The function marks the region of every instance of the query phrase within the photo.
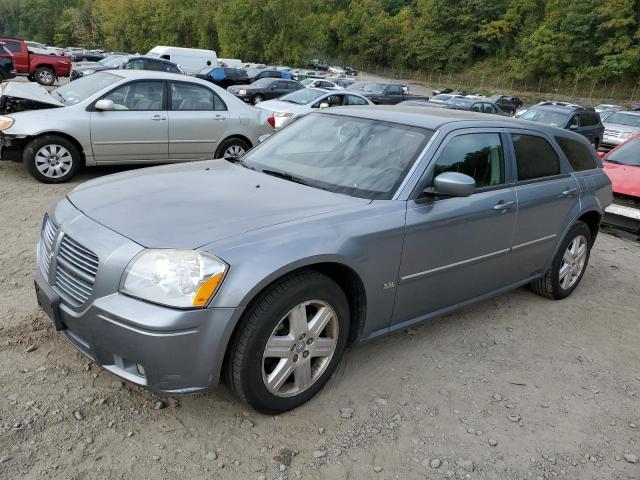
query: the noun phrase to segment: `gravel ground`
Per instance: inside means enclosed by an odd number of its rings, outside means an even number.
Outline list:
[[[0,161],[0,446],[0,479],[116,479],[134,478],[201,479],[503,479],[590,478],[640,479],[640,327],[640,245],[605,234],[598,238],[586,276],[572,297],[559,303],[544,299],[523,288],[400,334],[349,349],[338,372],[317,398],[294,412],[275,417],[258,415],[238,402],[222,388],[205,396],[163,398],[122,381],[80,356],[50,325],[36,306],[32,285],[35,246],[44,208],[81,181],[118,171],[101,167],[83,171],[72,184],[46,186],[31,179],[21,165]]]

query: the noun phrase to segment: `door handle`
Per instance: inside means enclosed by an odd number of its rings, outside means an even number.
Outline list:
[[[577,193],[577,188],[573,187],[569,187],[571,188],[568,188],[562,192],[562,196],[563,196],[567,197],[572,196]]]
[[[154,121],[165,121],[166,119],[166,117],[162,117],[161,115],[154,115],[151,119]]]
[[[216,115],[214,118],[214,120],[219,121],[225,121],[226,119],[227,118],[222,115]]]
[[[493,209],[495,210],[502,211],[506,211],[511,209],[515,205],[515,201],[500,201],[500,202],[495,205],[494,205]]]

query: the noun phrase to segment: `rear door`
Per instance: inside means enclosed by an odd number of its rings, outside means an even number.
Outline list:
[[[394,105],[404,100],[404,91],[401,85],[397,84],[393,84],[388,86],[385,91],[385,95],[380,102],[382,104],[389,104]]]
[[[510,136],[512,153],[515,159],[516,179],[516,191],[518,199],[518,211],[512,251],[513,261],[511,267],[521,280],[536,274],[544,272],[550,265],[555,249],[572,217],[579,209],[579,186],[568,165],[562,158],[556,146],[544,135],[538,132],[523,130],[510,130]]]
[[[157,80],[149,81],[145,80],[131,82],[118,87],[102,98],[114,101],[115,111],[92,111],[91,116],[91,138],[94,156],[98,163],[121,162],[125,163],[138,162],[163,162],[168,160],[168,114],[166,107],[165,82]]]
[[[587,138],[591,143],[595,145],[600,143],[604,128],[601,123],[599,116],[595,113],[584,112],[579,114],[579,127],[578,132]]]
[[[169,119],[169,159],[174,160],[190,160],[209,159],[213,158],[219,143],[225,136],[230,118],[226,105],[214,91],[204,86],[188,82],[175,82],[170,82],[169,97],[170,102]]]

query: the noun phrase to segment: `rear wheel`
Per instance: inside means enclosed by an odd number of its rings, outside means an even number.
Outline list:
[[[81,156],[76,146],[70,141],[63,137],[55,135],[47,135],[37,138],[30,142],[24,150],[23,159],[25,166],[31,175],[38,180],[44,183],[59,183],[66,182],[74,176],[80,166],[81,160]]]
[[[270,414],[285,412],[301,405],[313,397],[327,382],[339,363],[346,346],[350,323],[348,299],[338,285],[329,278],[315,271],[302,271],[279,280],[259,296],[245,315],[243,321],[232,342],[228,359],[226,379],[230,387],[241,399],[260,412]]]
[[[215,154],[215,158],[240,158],[248,151],[250,147],[247,142],[239,138],[234,137],[224,140],[217,149]]]
[[[534,292],[544,297],[556,300],[568,297],[577,287],[582,278],[588,264],[592,240],[590,230],[586,224],[579,220],[569,231],[558,250],[551,267],[542,278],[534,281],[531,285]]]
[[[56,77],[54,72],[50,68],[44,67],[40,67],[36,69],[35,75],[35,79],[38,84],[45,86],[50,86],[54,84]]]
[[[252,104],[255,105],[264,101],[264,97],[262,95],[258,94],[252,98]]]

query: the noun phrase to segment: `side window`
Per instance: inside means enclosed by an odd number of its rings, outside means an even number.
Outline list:
[[[566,128],[570,128],[572,126],[576,126],[576,127],[580,125],[579,121],[579,117],[578,115],[574,115],[570,120]]]
[[[401,95],[403,94],[403,90],[401,85],[392,85],[388,87],[387,88],[387,94],[394,95]]]
[[[170,55],[166,54],[165,55],[161,55],[160,58],[167,60],[171,60],[171,59]]]
[[[171,100],[172,110],[177,111],[202,111],[227,110],[220,98],[211,90],[203,86],[187,83],[171,83]]]
[[[545,139],[537,136],[520,134],[512,134],[511,136],[516,156],[516,161],[518,173],[518,180],[522,181],[546,177],[560,174],[560,165],[559,158],[555,151]]]
[[[5,41],[5,46],[10,52],[15,53],[20,53],[21,51],[21,46],[19,42],[9,41]]]
[[[128,62],[124,65],[124,69],[143,70],[145,69],[145,60],[143,59],[135,59]]]
[[[495,108],[492,104],[488,103],[483,103],[483,111],[486,113],[496,113],[496,109]]]
[[[347,105],[368,105],[368,103],[364,99],[354,95],[347,95]]]
[[[281,75],[279,71],[270,71],[272,72],[268,72],[268,76],[274,78],[281,78]]]
[[[483,111],[482,107],[482,103],[476,103],[471,106],[471,110],[477,112],[481,112]]]
[[[574,171],[580,171],[594,169],[597,167],[592,151],[593,149],[577,141],[563,137],[554,137],[566,156]]]
[[[104,98],[113,101],[115,106],[115,110],[146,111],[157,111],[162,110],[163,99],[164,93],[163,82],[157,81],[144,81],[130,83],[120,87],[106,95]]]
[[[342,95],[332,95],[326,98],[322,101],[328,103],[330,107],[341,106],[343,103],[344,96]]]
[[[298,84],[294,82],[286,82],[286,84],[285,85],[288,90],[292,90],[293,91],[298,89]]]
[[[454,137],[444,148],[436,160],[434,171],[434,177],[445,172],[459,172],[470,176],[475,179],[477,188],[480,188],[503,184],[505,180],[503,148],[499,133],[474,133],[472,134],[464,134]]]

